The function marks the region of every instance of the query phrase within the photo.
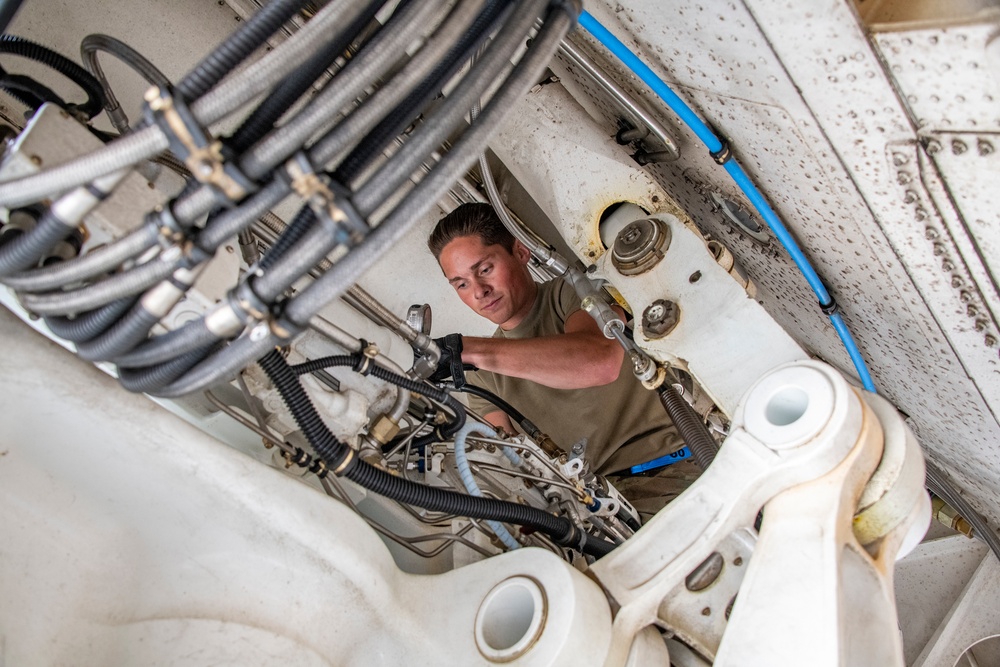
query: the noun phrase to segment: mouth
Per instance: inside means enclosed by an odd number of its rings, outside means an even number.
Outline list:
[[[488,311],[493,310],[502,299],[502,297],[499,297],[494,300],[481,308],[482,311]]]

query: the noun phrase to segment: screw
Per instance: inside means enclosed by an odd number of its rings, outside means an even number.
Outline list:
[[[733,562],[734,566],[740,566],[744,563],[742,557],[736,557]]]
[[[901,185],[905,185],[911,182],[912,178],[907,172],[900,171],[897,176],[897,182]]]
[[[942,263],[942,269],[947,272],[951,271],[955,268],[953,262],[946,258]]]
[[[711,613],[711,609],[708,607],[706,607],[702,609],[701,614],[704,616],[709,616]]]
[[[917,195],[915,191],[911,190],[907,190],[904,195],[904,203],[911,204],[917,201]]]
[[[990,142],[980,139],[977,143],[977,148],[980,156],[988,156],[994,152],[994,147]]]
[[[969,291],[963,290],[960,293],[960,302],[967,304],[972,301],[972,295]]]
[[[998,343],[996,337],[991,334],[987,334],[984,339],[985,346],[992,347]]]
[[[962,287],[964,283],[963,279],[959,276],[952,276],[951,283],[952,287],[957,289]]]
[[[944,244],[940,243],[935,243],[933,247],[933,252],[935,256],[940,256],[944,254],[946,250]]]
[[[941,151],[942,149],[941,143],[935,139],[929,139],[926,144],[926,150],[929,155],[933,155]]]
[[[895,166],[900,167],[908,163],[910,157],[903,153],[894,153],[892,157],[893,157],[893,162]]]
[[[987,330],[988,324],[986,320],[982,319],[977,319],[974,324],[974,329],[978,332],[982,333],[982,332]]]
[[[967,145],[961,140],[956,139],[953,140],[951,145],[952,151],[954,155],[960,155],[966,152],[968,149]]]
[[[937,239],[939,235],[938,231],[932,227],[926,227],[925,230],[925,239],[933,241]]]
[[[702,275],[700,271],[696,271],[689,276],[689,283],[693,284],[697,282],[701,279]]]

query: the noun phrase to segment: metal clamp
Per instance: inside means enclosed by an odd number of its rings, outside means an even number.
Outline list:
[[[301,197],[306,200],[321,224],[330,228],[331,233],[338,242],[345,245],[354,246],[362,240],[370,228],[356,210],[350,200],[350,192],[345,188],[322,173],[317,173],[305,153],[299,152],[285,163],[284,174],[291,188]]]
[[[211,186],[231,202],[239,201],[257,188],[233,163],[223,160],[221,142],[212,138],[199,124],[183,100],[173,97],[167,89],[152,86],[145,94],[147,118],[161,128],[169,141],[171,151],[180,158],[198,181]]]

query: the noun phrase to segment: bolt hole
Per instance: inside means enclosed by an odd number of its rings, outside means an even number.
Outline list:
[[[776,426],[786,426],[795,422],[803,416],[809,405],[809,395],[798,387],[789,386],[781,389],[771,397],[765,409],[765,416],[770,423]]]

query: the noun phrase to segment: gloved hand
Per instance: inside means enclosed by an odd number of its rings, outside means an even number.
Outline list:
[[[463,387],[465,382],[464,370],[477,370],[475,366],[468,364],[463,364],[461,357],[463,348],[462,335],[454,333],[433,340],[438,345],[441,354],[437,368],[428,379],[432,382],[439,383],[452,377],[456,387]]]

